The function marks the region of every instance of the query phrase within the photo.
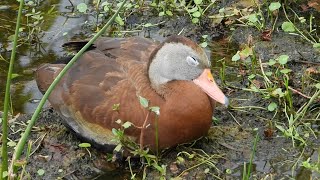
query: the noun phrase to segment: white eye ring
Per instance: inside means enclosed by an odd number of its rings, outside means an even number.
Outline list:
[[[187,63],[191,66],[194,66],[195,67],[199,65],[199,64],[198,60],[193,57],[189,56],[188,55],[186,59]]]

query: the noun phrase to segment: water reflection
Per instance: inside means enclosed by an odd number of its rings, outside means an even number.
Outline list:
[[[68,0],[49,0],[48,1],[44,1],[36,7],[25,6],[22,22],[22,27],[24,31],[28,31],[26,13],[32,8],[36,8],[36,11],[41,11],[45,21],[41,24],[42,34],[34,34],[36,40],[28,41],[27,35],[31,33],[20,33],[19,46],[17,50],[16,59],[14,69],[14,73],[18,75],[17,77],[13,79],[11,91],[12,95],[13,113],[32,113],[37,105],[37,100],[42,97],[41,93],[37,90],[36,84],[33,80],[33,73],[40,64],[54,61],[59,57],[63,55],[62,44],[76,33],[79,33],[81,27],[85,20],[86,16],[79,18],[69,18],[68,14],[73,14],[72,9],[65,8],[71,5]],[[12,48],[11,37],[14,33],[16,18],[17,14],[18,4],[16,1],[0,2],[0,23],[2,28],[0,28],[0,49],[1,55],[6,61],[0,59],[0,94],[1,98],[0,105],[0,109],[3,109],[3,102],[6,78],[7,74],[8,64]],[[77,4],[81,1],[72,1]]]

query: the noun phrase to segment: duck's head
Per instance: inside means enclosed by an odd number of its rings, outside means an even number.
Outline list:
[[[210,70],[210,62],[204,50],[199,46],[195,43],[189,39],[181,36],[171,36],[162,43],[158,48],[154,50],[150,57],[151,58],[148,71],[152,87],[156,90],[160,89],[167,83],[174,80],[183,80],[192,81],[198,86],[209,96],[214,100],[228,107],[228,99],[219,88],[215,82]]]

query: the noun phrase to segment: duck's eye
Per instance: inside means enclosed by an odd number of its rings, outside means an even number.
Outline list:
[[[199,63],[199,61],[193,57],[189,56],[188,56],[186,60],[187,62],[190,66],[194,66],[194,67],[198,65]]]

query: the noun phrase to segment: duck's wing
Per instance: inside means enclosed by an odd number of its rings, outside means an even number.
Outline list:
[[[137,95],[148,96],[153,93],[147,75],[147,63],[152,52],[158,45],[150,40],[142,38],[114,39],[110,38],[100,38],[94,45],[95,48],[83,54],[65,75],[50,95],[49,100],[52,105],[61,115],[69,127],[73,129],[78,134],[101,145],[110,144],[113,137],[111,129],[121,127],[115,121],[120,118],[123,122],[128,120],[137,126],[141,126],[147,112],[140,106]],[[46,91],[49,86],[53,81],[65,65],[61,64],[45,64],[38,69],[36,73],[36,79],[38,86],[41,91]],[[141,130],[132,128],[127,131],[132,136],[138,136]]]

